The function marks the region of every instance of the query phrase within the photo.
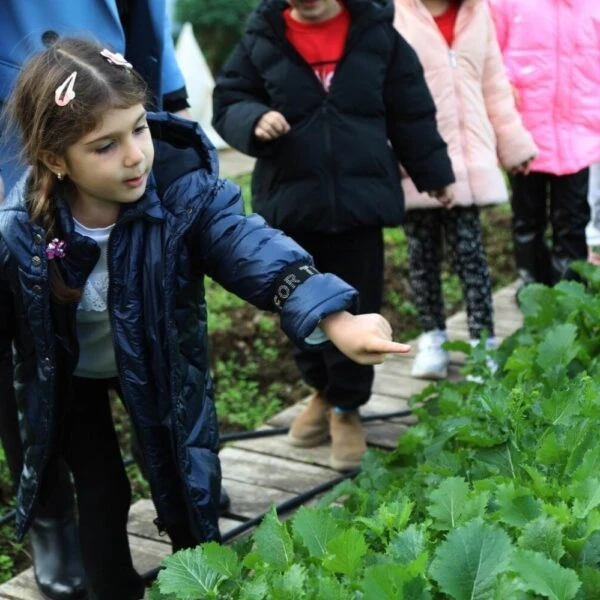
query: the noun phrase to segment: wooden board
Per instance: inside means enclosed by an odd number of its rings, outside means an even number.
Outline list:
[[[295,462],[276,456],[271,456],[263,453],[251,452],[235,447],[227,447],[220,452],[220,458],[224,477],[237,481],[297,494],[335,477],[331,470],[302,462]],[[295,449],[301,454],[302,449]]]
[[[246,483],[225,478],[223,484],[229,495],[231,500],[231,507],[228,512],[227,516],[251,518],[268,510],[274,504],[279,504],[294,497],[297,494],[276,489]]]
[[[167,535],[159,535],[156,527],[153,522],[157,515],[152,501],[148,499],[142,499],[135,503],[130,510],[127,529],[130,534],[136,536],[168,544],[171,544]],[[219,519],[219,527],[222,534],[240,525],[243,521],[226,518]]]

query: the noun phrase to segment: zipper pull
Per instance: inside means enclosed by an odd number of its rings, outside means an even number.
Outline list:
[[[453,49],[449,49],[449,61],[452,68],[456,68],[457,66],[457,58],[456,53]]]

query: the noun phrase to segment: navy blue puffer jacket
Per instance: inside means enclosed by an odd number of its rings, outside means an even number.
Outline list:
[[[220,485],[217,424],[209,366],[203,277],[206,273],[229,290],[262,309],[280,311],[282,329],[299,345],[325,316],[354,304],[356,291],[331,274],[313,274],[311,258],[289,238],[267,226],[259,216],[244,217],[239,188],[218,178],[216,152],[196,124],[162,113],[149,117],[156,153],[153,177],[144,196],[134,205],[125,205],[110,237],[108,261],[110,274],[109,305],[120,383],[147,466],[152,494],[162,526],[182,523],[181,506],[187,506],[187,519],[198,541],[219,539],[217,523]],[[17,533],[21,537],[28,528],[48,460],[57,449],[60,426],[69,403],[85,399],[68,398],[71,376],[78,360],[74,305],[59,305],[50,299],[44,229],[30,222],[23,195],[24,180],[0,208],[0,372],[8,373],[7,363],[13,361],[13,387],[25,421],[25,463],[20,481],[17,510]],[[58,221],[68,252],[60,264],[63,276],[70,285],[81,287],[100,255],[95,241],[74,232],[70,212],[59,191],[55,194]],[[9,388],[4,380],[0,395]]]

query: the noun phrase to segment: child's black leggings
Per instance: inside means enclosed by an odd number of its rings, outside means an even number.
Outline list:
[[[357,289],[360,295],[359,314],[380,312],[383,292],[383,265],[384,255],[382,230],[378,228],[360,228],[336,234],[293,232],[289,235],[313,256],[317,268],[322,272],[329,272],[338,276]],[[306,383],[320,391],[324,392],[329,403],[333,406],[343,409],[352,410],[367,402],[370,396],[374,375],[374,367],[367,365],[358,365],[339,351],[332,343],[317,351],[296,349],[294,354],[297,365]]]
[[[410,281],[423,332],[445,328],[445,318],[441,279],[441,264],[444,252],[444,243],[451,265],[461,281],[466,308],[470,338],[478,339],[484,330],[492,337],[494,333],[491,281],[482,241],[479,212],[477,207],[455,207],[449,210],[442,208],[413,210],[406,213],[404,227],[408,239],[409,251]]]
[[[62,438],[62,455],[73,476],[76,493],[81,547],[90,600],[138,600],[144,596],[144,583],[133,567],[126,526],[131,499],[131,491],[122,458],[112,418],[109,396],[109,390],[118,388],[116,379],[104,380],[79,378],[75,377],[73,381],[73,401],[67,412]],[[190,530],[173,531],[168,530],[174,549],[196,545]],[[45,475],[42,498],[56,481],[55,476],[59,459],[57,458],[49,467]]]
[[[516,175],[511,178],[512,191],[513,233],[515,256],[518,271],[520,276],[525,283],[537,282],[552,286],[562,279],[570,279],[576,277],[569,267],[574,260],[587,260],[586,226],[590,218],[590,210],[588,202],[589,168],[575,173],[561,176],[538,172],[533,172],[528,175]],[[551,227],[552,242],[548,245],[547,236],[548,223]]]
[[[89,595],[95,600],[138,600],[144,596],[144,583],[133,567],[126,527],[131,498],[131,491],[113,424],[108,391],[116,385],[116,380],[104,380],[73,378],[73,401],[69,409],[64,428],[62,448],[63,457],[71,470],[76,490],[81,548],[86,575]],[[52,485],[52,468],[46,473],[45,486]]]

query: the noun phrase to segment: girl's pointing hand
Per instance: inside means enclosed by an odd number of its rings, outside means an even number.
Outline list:
[[[353,315],[345,311],[332,314],[322,320],[320,324],[322,329],[339,350],[355,362],[366,365],[383,363],[387,353],[407,353],[411,349],[410,345],[392,341],[392,332],[390,324],[383,316],[376,314]]]

